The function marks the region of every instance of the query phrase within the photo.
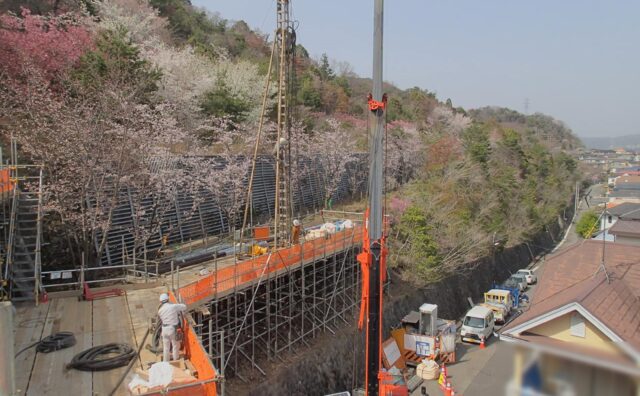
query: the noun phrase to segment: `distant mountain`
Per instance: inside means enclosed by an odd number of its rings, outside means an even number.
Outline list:
[[[582,142],[589,148],[600,149],[612,149],[617,148],[636,149],[640,149],[640,134],[635,135],[630,135],[615,137],[581,137]]]

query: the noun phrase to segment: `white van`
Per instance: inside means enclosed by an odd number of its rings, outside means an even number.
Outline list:
[[[461,335],[462,341],[479,343],[483,337],[485,341],[493,334],[494,328],[494,315],[492,310],[486,307],[477,305],[467,312],[463,320],[461,331]]]

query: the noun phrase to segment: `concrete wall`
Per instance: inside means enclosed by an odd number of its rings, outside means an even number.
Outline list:
[[[496,253],[495,262],[490,257],[471,264],[474,269],[463,274],[455,274],[437,283],[421,289],[408,284],[400,280],[392,274],[392,284],[385,302],[384,319],[385,339],[392,325],[397,326],[402,318],[411,310],[417,310],[421,304],[427,302],[437,304],[440,318],[455,319],[461,317],[468,309],[467,297],[472,297],[476,301],[480,301],[485,291],[489,289],[493,281],[502,281],[515,271],[528,265],[533,257],[551,249],[560,241],[567,223],[564,219],[558,219],[539,233],[527,243],[505,249]],[[334,335],[327,333],[311,342],[311,348],[298,352],[295,356],[285,357],[286,362],[278,365],[269,373],[267,378],[258,378],[249,385],[231,386],[228,394],[271,395],[321,395],[353,389],[354,385],[362,385],[364,358],[363,352],[364,336],[355,329],[356,318],[354,318],[354,325],[340,330]],[[569,220],[572,216],[573,204],[564,212]]]

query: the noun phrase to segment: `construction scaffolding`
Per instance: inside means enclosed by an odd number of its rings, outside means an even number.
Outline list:
[[[282,360],[283,353],[292,351],[295,346],[307,345],[311,339],[325,332],[335,334],[337,328],[352,324],[360,301],[360,272],[356,259],[361,243],[361,227],[357,226],[329,236],[275,251],[263,256],[215,271],[208,278],[180,288],[179,293],[181,299],[190,306],[196,332],[214,364],[226,378],[236,377],[247,382],[247,374],[258,372],[266,377],[266,372],[262,367],[264,362]]]

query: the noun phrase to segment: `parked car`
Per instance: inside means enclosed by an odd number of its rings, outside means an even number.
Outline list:
[[[486,340],[493,334],[495,321],[493,311],[486,307],[477,305],[468,311],[464,318],[461,330],[461,337],[462,341],[480,343],[482,339]]]
[[[518,270],[516,274],[523,275],[529,285],[537,283],[537,277],[533,271],[528,269],[520,269],[522,270]]]
[[[524,276],[515,274],[514,274],[510,276],[510,277],[507,281],[507,282],[511,281],[515,282],[518,286],[520,291],[524,291],[525,290],[527,286],[527,282]],[[505,284],[506,286],[506,281]]]

